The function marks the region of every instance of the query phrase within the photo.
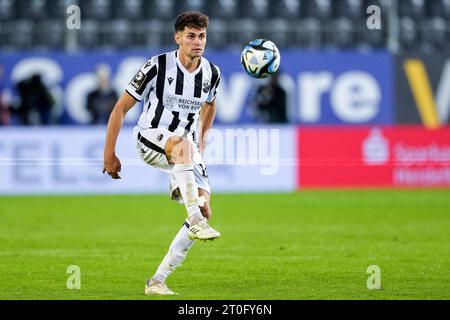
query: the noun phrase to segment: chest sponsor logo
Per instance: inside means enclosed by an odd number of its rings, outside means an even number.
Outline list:
[[[171,110],[175,108],[177,104],[178,100],[178,97],[171,95],[167,95],[165,99],[165,106],[166,108]]]
[[[173,95],[166,95],[164,99],[165,103],[164,104],[165,107],[170,110],[175,109],[193,111],[197,111],[200,109],[203,102],[201,101],[190,99],[180,98],[179,96]]]

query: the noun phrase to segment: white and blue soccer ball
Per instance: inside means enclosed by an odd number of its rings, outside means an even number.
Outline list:
[[[266,78],[277,71],[279,67],[281,59],[279,51],[275,44],[272,41],[264,39],[256,39],[249,42],[244,48],[241,54],[241,63],[245,70],[251,77],[260,79],[261,78]]]

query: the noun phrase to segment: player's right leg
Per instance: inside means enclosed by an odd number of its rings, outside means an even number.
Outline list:
[[[166,286],[166,280],[173,271],[184,261],[189,250],[193,247],[194,241],[189,238],[189,233],[190,225],[188,220],[186,219],[171,244],[167,253],[163,259],[155,273],[151,279],[147,280],[145,288],[145,292],[148,296],[150,294],[169,295],[176,294]],[[199,195],[204,196],[206,200],[203,206],[200,207],[202,214],[206,219],[210,219],[211,215],[210,202],[210,197],[209,192],[204,189],[200,188],[198,189]],[[179,187],[173,191],[175,192],[179,192]]]
[[[193,160],[194,152],[192,142],[179,136],[173,136],[167,140],[164,150],[165,150],[168,161],[173,164],[173,174],[177,183],[188,213],[190,223],[189,234],[189,239],[212,240],[220,236],[220,233],[208,225],[207,220],[203,216],[199,207],[204,205],[205,197],[199,197],[197,185],[195,179]]]

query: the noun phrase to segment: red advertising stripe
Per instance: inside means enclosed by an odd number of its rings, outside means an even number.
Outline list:
[[[298,181],[298,187],[387,187],[391,186],[406,187],[435,187],[450,186],[450,127],[434,130],[428,130],[418,126],[398,126],[394,127],[344,127],[298,128],[298,156],[299,160]]]

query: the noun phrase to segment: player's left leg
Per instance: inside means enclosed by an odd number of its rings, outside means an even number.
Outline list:
[[[199,206],[202,216],[206,218],[209,221],[212,215],[212,214],[210,206],[210,196],[209,192],[204,189],[200,188],[198,188],[198,191],[199,197],[203,197],[205,200],[204,204],[203,206]]]
[[[186,257],[187,253],[194,244],[194,240],[190,240],[189,235],[189,230],[190,224],[187,218],[172,242],[166,255],[163,259],[155,274],[151,279],[147,281],[145,292],[147,294],[153,294],[170,295],[175,293],[168,288],[165,283],[168,276],[183,262]],[[198,188],[199,196],[204,196],[206,200],[203,205],[199,207],[203,216],[207,219],[211,218],[210,199],[209,193],[206,190]]]

